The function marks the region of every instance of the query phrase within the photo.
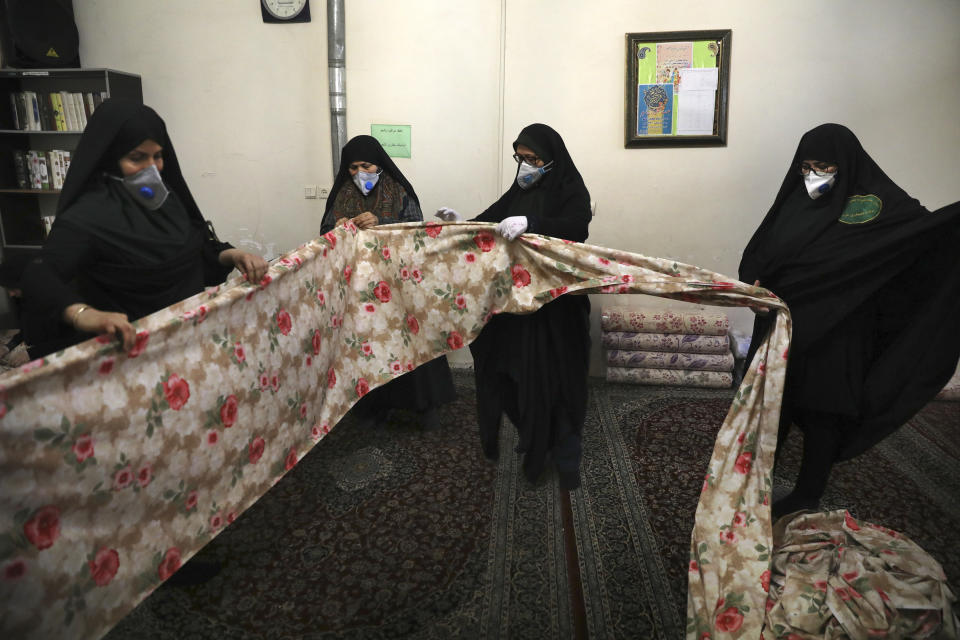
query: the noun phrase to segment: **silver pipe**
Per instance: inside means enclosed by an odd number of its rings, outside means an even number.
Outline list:
[[[347,143],[346,117],[345,68],[345,19],[344,0],[327,0],[328,77],[331,119],[331,143],[334,177],[338,174],[342,147]]]

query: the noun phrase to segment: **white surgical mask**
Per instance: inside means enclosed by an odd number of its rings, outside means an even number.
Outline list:
[[[140,205],[149,210],[155,210],[161,207],[169,195],[169,191],[163,182],[156,164],[150,166],[134,174],[123,177],[109,176],[123,183],[124,187]]]
[[[516,180],[518,185],[524,189],[528,188],[540,180],[542,176],[552,168],[552,161],[541,167],[537,167],[524,161],[520,164]]]
[[[360,190],[363,196],[366,196],[376,185],[379,179],[379,172],[370,172],[358,171],[353,177],[354,182]]]
[[[829,191],[832,187],[836,178],[836,172],[825,176],[818,176],[812,171],[803,177],[805,186],[810,198],[816,199]]]

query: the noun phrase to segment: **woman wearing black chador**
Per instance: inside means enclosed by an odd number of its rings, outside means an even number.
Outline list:
[[[321,233],[326,233],[337,225],[352,221],[359,229],[367,229],[383,224],[422,221],[422,213],[418,198],[412,186],[376,139],[366,134],[351,139],[342,149],[340,166],[329,196],[321,224]],[[352,412],[368,425],[384,421],[392,409],[412,411],[419,414],[421,426],[429,430],[442,426],[438,408],[454,400],[456,393],[447,357],[440,356],[366,394],[358,403]]]
[[[560,488],[570,490],[580,485],[581,435],[586,412],[590,340],[589,331],[589,301],[586,296],[562,295],[530,315],[500,314],[491,319],[470,347],[474,360],[479,428],[482,447],[487,458],[497,458],[499,429],[504,412],[517,428],[525,476],[533,483],[545,469],[548,454],[558,472]],[[531,124],[522,130],[513,144],[518,169],[514,182],[499,199],[473,220],[498,223],[498,233],[513,241],[526,231],[579,242],[586,241],[591,214],[589,193],[560,135],[546,124]],[[447,220],[460,218],[452,209],[442,208],[436,215]]]
[[[98,333],[115,335],[127,350],[133,346],[135,332],[130,322],[202,291],[205,286],[220,284],[235,266],[252,281],[259,281],[268,269],[264,259],[219,241],[200,211],[184,179],[165,124],[153,108],[131,101],[111,98],[95,109],[77,146],[58,202],[55,222],[38,259],[27,266],[22,277],[24,337],[34,358],[45,355]]]
[[[943,321],[960,315],[960,202],[930,212],[893,182],[867,154],[852,131],[838,124],[824,124],[804,134],[771,209],[745,249],[739,271],[740,280],[768,288],[788,303],[794,322],[778,444],[779,449],[792,423],[798,425],[804,433],[803,458],[794,491],[773,504],[775,518],[802,509],[817,510],[833,463],[861,454],[903,424],[936,395],[955,371],[960,350],[960,334],[953,323]],[[757,344],[769,328],[770,318],[756,317],[753,345]]]

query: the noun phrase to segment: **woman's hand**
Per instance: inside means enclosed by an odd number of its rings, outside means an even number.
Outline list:
[[[225,266],[234,266],[246,277],[248,282],[255,284],[259,283],[267,273],[268,268],[268,264],[261,256],[243,251],[239,249],[233,248],[222,251],[219,255],[219,262]]]
[[[769,314],[771,310],[767,308],[763,307],[751,307],[754,312],[761,315],[765,315]],[[757,278],[753,284],[754,287],[759,287],[761,286],[759,278],[758,280]]]
[[[371,212],[366,211],[353,218],[352,221],[359,229],[367,229],[378,225],[379,221],[376,215]]]
[[[101,311],[81,303],[68,306],[63,313],[63,320],[79,331],[94,334],[108,334],[117,338],[122,344],[124,351],[132,349],[136,341],[136,330],[128,320],[127,314]]]

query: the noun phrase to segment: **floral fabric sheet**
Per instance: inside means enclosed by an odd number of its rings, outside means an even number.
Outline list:
[[[723,424],[705,478],[691,541],[688,607],[689,637],[760,636],[764,623],[772,548],[769,502],[773,456],[790,332],[790,317],[783,303],[768,292],[696,267],[630,253],[529,234],[507,243],[487,223],[406,223],[359,231],[350,224],[309,242],[275,262],[261,284],[236,279],[138,321],[137,347],[125,355],[110,342],[93,339],[0,377],[0,635],[12,638],[98,638],[281,478],[369,390],[444,353],[465,347],[495,313],[530,313],[560,295],[595,293],[654,295],[713,305],[749,306],[777,314],[772,332],[764,339]],[[699,333],[682,323],[678,333]]]

